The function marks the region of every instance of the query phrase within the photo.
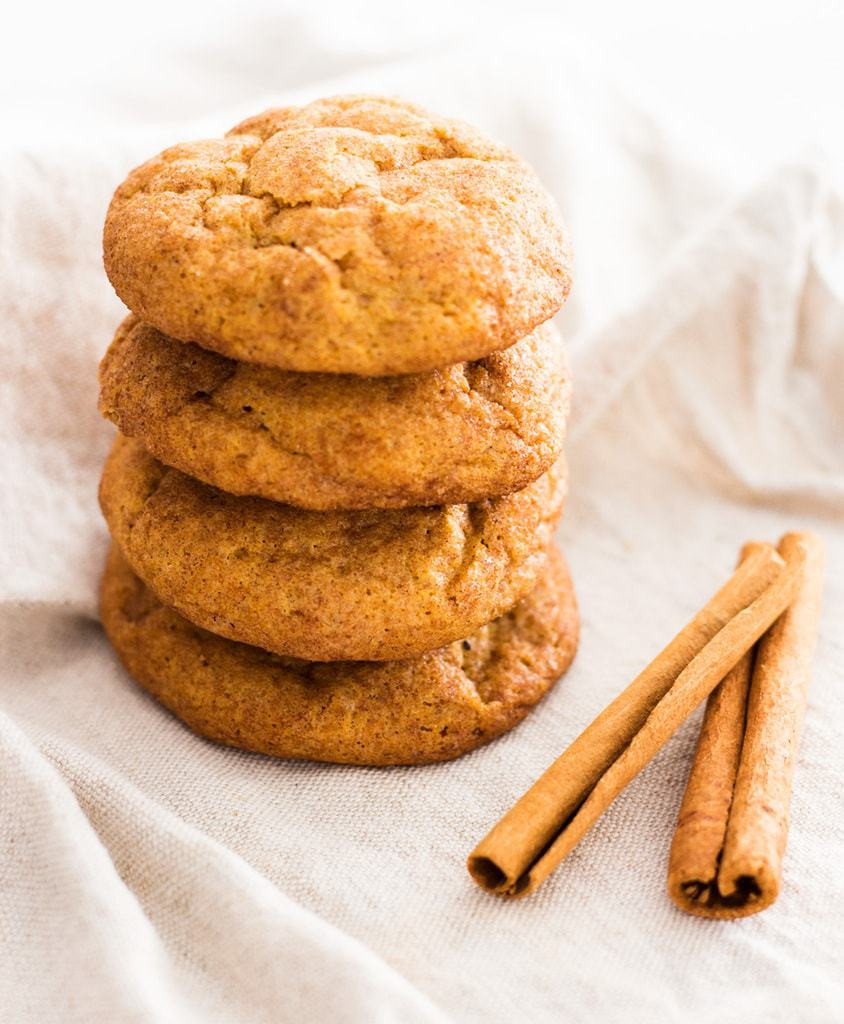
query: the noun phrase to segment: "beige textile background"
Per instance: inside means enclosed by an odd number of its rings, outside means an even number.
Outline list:
[[[844,637],[844,207],[837,178],[813,153],[759,167],[644,97],[576,39],[488,40],[359,67],[322,48],[317,32],[296,38],[304,85],[273,91],[269,56],[254,74],[253,96],[226,105],[221,68],[197,64],[200,85],[216,83],[219,110],[202,118],[142,116],[144,97],[122,97],[126,120],[99,132],[6,135],[0,171],[0,651],[0,1018],[16,1024],[369,1021],[835,1021],[844,1005],[844,806],[842,802]],[[585,625],[575,667],[533,717],[508,737],[455,763],[420,769],[354,769],[289,763],[223,750],[194,737],[137,690],[116,664],[96,621],[96,584],[107,541],[94,496],[111,429],[96,414],[96,363],[121,312],[100,268],[99,231],[108,196],[129,167],[171,140],[222,130],[261,105],[359,89],[397,93],[474,121],[530,158],[568,215],[577,250],[577,288],[560,322],[570,340],[575,374],[571,501],[560,535],[572,565]],[[685,725],[535,898],[509,905],[475,890],[464,870],[464,857],[490,824],[686,620],[728,573],[742,541],[775,537],[794,526],[817,528],[831,548],[824,623],[795,785],[792,831],[780,901],[766,914],[737,923],[702,922],[677,912],[664,895],[668,846],[695,739],[697,719]]]

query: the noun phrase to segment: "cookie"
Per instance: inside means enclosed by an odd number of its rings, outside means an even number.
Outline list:
[[[566,473],[559,463],[528,487],[509,496],[472,504],[389,510],[321,512],[302,510],[261,499],[229,495],[155,461],[137,440],[118,438],[105,466],[100,491],[101,505],[111,532],[132,567],[163,602],[210,631],[281,654],[311,660],[385,660],[414,657],[465,636],[509,609],[533,587],[546,560],[548,546],[565,498]]]
[[[494,739],[517,724],[566,671],[576,652],[579,621],[573,589],[563,557],[554,549],[534,590],[509,612],[481,628],[471,637],[409,661],[311,663],[282,657],[208,633],[161,603],[133,573],[115,545],[109,557],[101,588],[101,614],[106,633],[129,673],[150,693],[199,735],[228,745],[282,757],[365,765],[420,764],[454,758]]]
[[[135,436],[160,461],[232,494],[257,496],[309,509],[366,509],[472,502],[520,490],[551,466],[563,446],[570,391],[561,342],[552,327],[543,325],[517,344],[484,360],[417,375],[383,378],[294,373],[230,360],[194,345],[178,342],[131,316],[121,325],[100,367],[100,409],[126,435]]]
[[[515,342],[558,311],[570,288],[570,249],[555,205],[524,161],[463,123],[439,117],[409,103],[373,96],[343,96],[269,111],[241,123],[223,138],[176,145],[134,170],[112,197],[104,230],[104,266],[118,295],[138,317],[177,339],[194,342],[232,358],[296,371],[386,375],[420,372],[484,357]]]

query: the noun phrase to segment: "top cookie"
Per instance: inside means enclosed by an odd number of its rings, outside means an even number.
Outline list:
[[[439,118],[413,105],[381,97],[345,96],[267,112],[240,124],[224,138],[174,146],[133,171],[116,192],[107,215],[104,236],[105,269],[120,298],[141,318],[174,338],[197,343],[228,356],[290,370],[385,375],[418,372],[483,357],[508,346],[558,311],[570,287],[570,253],[555,205],[524,161],[461,122]]]

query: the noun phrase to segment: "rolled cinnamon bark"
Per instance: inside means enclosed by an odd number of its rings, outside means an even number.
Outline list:
[[[796,550],[805,551],[805,570],[793,603],[758,643],[751,676],[749,656],[740,676],[734,672],[710,698],[669,857],[668,890],[675,904],[689,913],[715,918],[733,918],[757,913],[773,903],[779,892],[788,825],[792,778],[804,716],[813,655],[817,637],[823,581],[824,547],[818,536],[807,532],[785,534],[778,551],[788,561]]]
[[[535,889],[561,861],[633,777],[646,764],[681,723],[738,662],[791,601],[803,564],[802,548],[795,551],[786,564],[769,545],[758,545],[735,571],[729,581],[621,695],[592,723],[476,847],[467,861],[471,876],[485,889],[503,896],[522,896]]]
[[[690,894],[701,878],[714,878],[723,844],[744,735],[746,706],[752,671],[754,649],[750,649],[708,698],[701,729],[698,752],[693,765],[680,815],[671,855],[672,865],[676,855],[682,867],[682,876],[690,885]],[[742,549],[739,563],[751,555],[757,545],[749,544]]]

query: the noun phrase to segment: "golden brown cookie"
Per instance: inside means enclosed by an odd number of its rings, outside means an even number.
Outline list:
[[[563,558],[555,548],[534,590],[510,612],[482,627],[472,637],[414,659],[401,661],[324,663],[297,661],[227,640],[201,629],[161,603],[133,573],[116,546],[112,546],[101,588],[101,614],[107,635],[131,676],[198,734],[225,744],[282,757],[367,765],[416,764],[452,759],[489,741],[515,726],[554,684],[571,663],[577,647],[579,621],[572,584]]]
[[[257,498],[234,497],[156,462],[135,439],[118,438],[105,466],[100,492],[101,505],[111,532],[132,567],[161,599],[201,626],[226,637],[305,660],[384,660],[413,657],[465,636],[510,608],[533,587],[547,558],[547,549],[565,498],[566,473],[560,463],[519,493],[474,504],[391,510],[331,512],[306,511]]]
[[[176,145],[134,170],[114,194],[104,230],[104,266],[117,293],[140,318],[173,337],[198,343],[232,358],[300,371],[388,375],[419,372],[481,358],[513,343],[558,311],[570,288],[570,249],[554,204],[525,163],[466,124],[439,117],[407,102],[370,96],[340,96],[297,107],[275,109],[241,123],[224,138]]]
[[[232,494],[257,496],[310,509],[357,509],[464,503],[509,493],[524,487],[550,467],[562,449],[569,401],[569,389],[561,342],[552,327],[543,325],[522,341],[481,361],[416,375],[382,378],[295,373],[230,360],[194,345],[178,342],[131,316],[122,324],[100,367],[100,409],[127,435],[138,437],[158,460]]]

